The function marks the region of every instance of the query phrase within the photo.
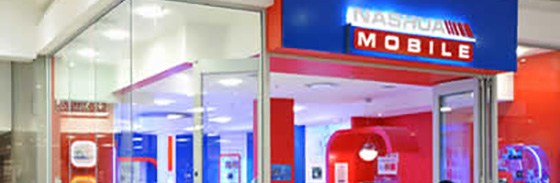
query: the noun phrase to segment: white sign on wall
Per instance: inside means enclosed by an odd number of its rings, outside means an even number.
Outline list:
[[[399,154],[397,153],[391,153],[384,156],[382,156],[378,158],[378,168],[377,166],[378,174],[381,175],[396,175],[398,174],[398,170]]]
[[[335,183],[348,183],[348,163],[335,163]]]

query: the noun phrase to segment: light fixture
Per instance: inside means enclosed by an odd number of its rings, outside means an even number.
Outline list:
[[[188,131],[192,131],[190,132],[194,131],[198,131],[203,129],[203,126],[201,125],[196,125],[192,127],[187,127],[182,130]]]
[[[298,105],[294,105],[293,107],[293,111],[297,113],[298,112],[305,110],[307,108],[304,106]]]
[[[396,85],[390,84],[383,84],[381,87],[381,88],[386,89],[392,89],[398,87]]]
[[[332,88],[337,86],[337,84],[329,82],[321,82],[317,83],[314,83],[306,84],[307,87],[313,89],[325,89]]]
[[[184,117],[184,115],[180,114],[169,114],[165,117],[170,120],[180,119]]]
[[[231,143],[231,140],[225,139],[219,139],[215,141],[218,143],[223,144],[227,144]]]
[[[218,123],[222,123],[222,124],[231,122],[232,118],[230,117],[224,116],[222,117],[218,117],[210,118],[209,121],[212,122]]]
[[[452,108],[447,106],[442,107],[440,108],[440,112],[447,113],[447,112],[451,112],[452,110]]]
[[[137,150],[144,148],[141,146],[133,146],[133,149],[139,149]]]
[[[154,102],[154,104],[160,106],[164,106],[169,105],[175,103],[175,101],[167,99],[155,99]]]
[[[138,142],[143,141],[143,138],[141,137],[135,137],[131,139],[133,140],[131,141]]]
[[[187,142],[191,140],[187,138],[186,138],[177,138],[176,141],[179,142]]]
[[[370,143],[365,143],[361,149],[360,149],[359,153],[359,157],[363,160],[369,162],[375,160],[379,153],[376,149],[374,144]]]
[[[77,51],[79,52],[77,52],[80,56],[88,58],[93,58],[98,55],[98,52],[95,50],[91,48],[84,48],[79,50]]]
[[[516,53],[517,57],[521,57],[528,53],[531,49],[532,48],[522,46],[518,46],[516,50]]]
[[[522,62],[520,63],[524,63],[528,60],[526,58],[522,58],[518,61]]]
[[[238,78],[230,78],[226,79],[223,79],[219,81],[220,84],[227,87],[232,87],[237,86],[243,83],[243,80]]]
[[[214,137],[219,136],[219,133],[215,132],[211,132],[213,133],[208,133],[208,137]]]
[[[130,37],[129,33],[127,31],[119,29],[109,29],[111,30],[107,30],[104,32],[103,33],[104,36],[112,40],[124,40]]]
[[[189,109],[188,108],[187,112],[194,113],[199,113],[210,112],[216,110],[216,108],[210,107],[205,107],[207,108],[201,107],[197,107]]]
[[[145,18],[149,18],[153,19],[160,18],[164,16],[169,13],[169,10],[168,10],[162,6],[158,5],[147,5],[136,8],[134,11],[134,13],[141,16]]]

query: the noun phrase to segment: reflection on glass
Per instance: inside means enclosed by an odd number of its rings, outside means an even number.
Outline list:
[[[67,183],[78,182],[178,182],[219,182],[222,176],[228,180],[235,171],[238,182],[251,182],[253,175],[253,124],[257,86],[256,72],[260,58],[253,56],[261,52],[260,37],[260,15],[256,13],[170,1],[136,0],[123,2],[88,28],[54,56],[54,72],[53,153],[53,179],[57,182]],[[239,155],[237,159],[227,158],[231,155]],[[219,168],[220,163],[224,163],[224,169]]]
[[[473,182],[472,178],[473,172],[473,118],[474,92],[466,92],[464,93],[454,94],[443,96],[441,97],[439,110],[441,118],[440,125],[440,169],[440,180],[450,180],[454,182]]]

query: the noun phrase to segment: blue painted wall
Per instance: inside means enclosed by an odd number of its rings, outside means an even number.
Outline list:
[[[294,183],[305,183],[305,171],[306,167],[305,154],[305,126],[295,126],[294,129],[294,136],[295,148],[294,159],[295,165],[294,169],[295,173],[294,177]]]
[[[253,134],[254,133],[251,132],[247,133],[247,164],[246,162],[247,168],[246,177],[247,177],[246,181],[250,182],[253,180],[254,168],[253,170],[254,156],[254,147]]]

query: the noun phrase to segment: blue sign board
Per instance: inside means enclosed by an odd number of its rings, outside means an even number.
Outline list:
[[[420,62],[480,69],[510,71],[516,71],[517,25],[517,1],[513,0],[410,0],[283,0],[282,17],[282,45],[286,48],[320,51],[338,54],[346,54],[395,59],[406,61]],[[352,32],[356,27],[369,29],[366,35],[377,35],[372,37],[356,37],[358,32]],[[376,49],[357,49],[358,42],[363,46]],[[390,35],[397,32],[398,36]],[[415,25],[412,20],[418,20]]]

